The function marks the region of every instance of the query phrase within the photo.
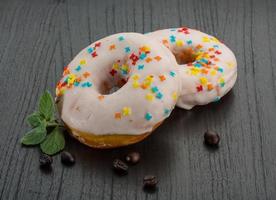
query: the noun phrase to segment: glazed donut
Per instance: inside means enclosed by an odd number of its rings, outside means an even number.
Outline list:
[[[186,109],[190,109],[196,105],[204,105],[218,100],[226,94],[234,85],[237,78],[237,64],[235,56],[229,48],[217,39],[214,37],[193,29],[184,27],[180,28],[174,28],[161,30],[146,34],[147,36],[156,39],[167,47],[175,56],[176,61],[180,66],[179,74],[181,77],[181,87],[180,96],[176,105]]]
[[[58,108],[61,118],[73,136],[83,143],[90,146],[98,148],[112,148],[127,145],[138,142],[146,137],[169,116],[177,101],[180,88],[180,79],[177,72],[178,68],[177,65],[171,62],[171,52],[157,41],[151,41],[146,35],[135,33],[119,33],[102,39],[92,44],[81,51],[64,69],[63,76],[57,85],[56,90],[57,101]]]

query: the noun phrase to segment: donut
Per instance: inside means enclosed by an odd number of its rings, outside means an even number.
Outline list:
[[[56,86],[57,106],[62,120],[71,134],[81,142],[89,146],[97,148],[113,148],[128,145],[143,140],[169,116],[177,101],[180,89],[180,78],[178,74],[178,67],[172,60],[170,51],[156,40],[151,40],[143,34],[133,33],[119,33],[104,38],[97,41],[82,50],[64,69],[62,77]]]
[[[177,102],[177,106],[186,109],[190,109],[196,105],[203,105],[220,100],[235,84],[237,77],[237,64],[236,59],[232,51],[224,44],[214,37],[200,31],[184,27],[181,28],[176,28],[160,30],[146,34],[147,36],[157,40],[169,49],[175,56],[174,61],[180,66],[179,75],[181,78],[181,87],[180,96]]]

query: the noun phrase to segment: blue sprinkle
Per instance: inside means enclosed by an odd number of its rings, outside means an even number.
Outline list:
[[[145,119],[148,121],[150,121],[152,118],[152,116],[148,111],[145,115]]]
[[[168,116],[170,114],[170,110],[166,108],[164,110],[164,116]]]
[[[158,87],[155,86],[151,88],[151,91],[154,93],[158,92]]]
[[[93,84],[89,82],[85,82],[80,85],[83,87],[91,87],[92,85]]]
[[[79,86],[80,83],[78,82],[74,82],[74,86]]]
[[[175,77],[176,73],[174,71],[170,71],[170,75],[173,77]]]
[[[163,98],[163,94],[160,92],[158,92],[156,96],[156,98],[161,99]]]
[[[145,53],[141,53],[140,57],[139,57],[142,61],[147,55]]]
[[[121,35],[118,39],[119,41],[123,41],[124,39],[123,35],[122,37]]]
[[[201,66],[201,64],[199,63],[195,63],[194,66],[198,68],[202,67]]]
[[[126,53],[129,53],[130,51],[130,47],[126,47],[125,50]]]
[[[203,58],[199,60],[201,61],[200,62],[206,63],[207,65],[208,62],[209,61]]]
[[[213,45],[214,48],[219,48],[219,46],[217,45]]]
[[[171,35],[170,37],[170,41],[173,42],[177,41],[175,40],[175,36]]]
[[[192,40],[188,40],[187,43],[189,45],[193,44],[192,43]]]
[[[81,66],[80,65],[75,68],[76,71],[80,71],[81,70]]]
[[[127,75],[128,74],[127,70],[121,70],[121,71],[123,75]]]
[[[225,83],[221,83],[220,86],[223,87],[225,86]]]
[[[218,71],[222,73],[223,71],[223,69],[222,68],[218,68]]]
[[[91,47],[87,49],[87,50],[90,55],[93,51],[93,47],[92,49]]]
[[[138,70],[143,70],[144,69],[144,65],[138,65]]]

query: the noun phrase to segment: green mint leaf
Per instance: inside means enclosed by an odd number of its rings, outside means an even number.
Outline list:
[[[46,139],[40,144],[40,147],[43,153],[50,155],[53,155],[64,149],[65,145],[65,141],[63,133],[60,130],[58,126],[48,135],[47,135]]]
[[[54,118],[54,110],[55,112],[54,102],[52,97],[49,91],[47,91],[40,97],[39,106],[39,111],[42,116],[44,116],[47,121],[48,121]]]
[[[28,124],[34,128],[40,126],[40,123],[41,125],[43,119],[42,118],[39,114],[40,113],[35,112],[33,113],[28,116],[27,115],[27,120]]]
[[[25,145],[35,145],[39,144],[45,139],[47,134],[46,127],[46,123],[42,121],[42,123],[37,127],[28,132],[21,140],[21,143]]]

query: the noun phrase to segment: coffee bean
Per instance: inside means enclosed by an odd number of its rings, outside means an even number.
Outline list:
[[[151,175],[146,175],[143,180],[143,184],[144,188],[149,189],[155,189],[158,182],[158,181],[156,177],[157,176]]]
[[[205,144],[212,146],[218,146],[218,145],[220,141],[220,137],[216,132],[212,131],[209,131],[209,130],[205,132],[204,137]]]
[[[124,175],[128,173],[128,165],[119,159],[116,159],[113,161],[113,165],[114,171],[121,175]]]
[[[130,153],[126,155],[125,159],[127,163],[132,164],[133,164],[133,165],[138,163],[140,160],[140,153],[136,152],[130,152]]]
[[[69,166],[74,164],[75,163],[75,159],[74,155],[73,155],[67,151],[63,151],[61,154],[61,162],[64,164]]]
[[[43,167],[50,167],[53,161],[52,157],[46,154],[41,154],[39,160],[40,166]]]

